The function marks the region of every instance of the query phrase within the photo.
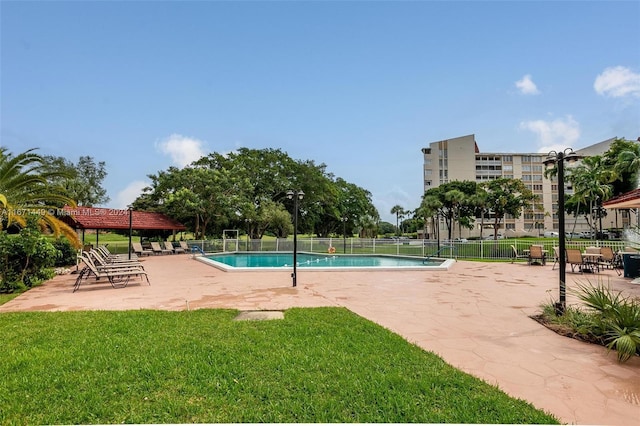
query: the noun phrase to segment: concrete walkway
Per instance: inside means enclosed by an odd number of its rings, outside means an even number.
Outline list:
[[[291,287],[290,271],[247,273],[223,272],[195,260],[188,255],[151,256],[143,261],[152,285],[135,282],[122,289],[114,289],[107,283],[84,283],[76,293],[71,293],[75,275],[60,276],[0,307],[0,312],[89,310],[234,308],[241,310],[283,310],[293,307],[339,306],[344,307],[401,335],[411,342],[442,357],[453,366],[497,386],[510,395],[530,402],[537,407],[556,415],[564,423],[622,425],[640,424],[640,359],[636,357],[623,364],[618,363],[614,352],[608,353],[605,348],[559,336],[528,317],[539,312],[539,306],[558,297],[558,270],[552,270],[552,266],[529,266],[525,264],[458,262],[448,271],[354,272],[307,272],[302,268],[298,268],[298,287]],[[572,274],[567,272],[568,304],[577,303],[570,290],[578,283],[603,281],[615,289],[640,298],[640,287],[612,271],[591,275]]]

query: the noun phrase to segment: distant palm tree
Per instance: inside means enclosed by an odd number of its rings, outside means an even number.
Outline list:
[[[569,178],[573,185],[574,189],[574,193],[573,197],[581,204],[589,206],[589,213],[593,213],[595,207],[600,206],[602,202],[607,200],[611,197],[613,189],[612,183],[617,177],[615,171],[609,169],[603,166],[601,156],[591,156],[583,159],[581,164],[572,169]],[[593,227],[596,227],[594,222]]]
[[[390,213],[396,215],[397,224],[396,225],[397,234],[400,235],[399,220],[400,216],[404,214],[404,209],[400,205],[396,205],[391,209]]]
[[[76,246],[80,245],[79,238],[74,230],[55,216],[55,212],[60,205],[66,204],[72,206],[76,205],[75,201],[66,196],[62,188],[49,186],[49,179],[60,175],[59,173],[43,172],[43,158],[32,151],[36,149],[31,149],[15,156],[8,152],[3,146],[0,150],[0,216],[2,220],[0,224],[0,229],[14,225],[25,227],[28,215],[36,215],[41,226],[49,228],[56,236],[63,235]]]

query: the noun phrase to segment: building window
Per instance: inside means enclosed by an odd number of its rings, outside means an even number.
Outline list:
[[[505,225],[505,229],[508,229],[515,230],[515,223],[506,223]]]
[[[512,156],[508,155],[510,156],[503,156],[502,159],[504,162],[511,162],[513,161]]]
[[[503,168],[504,171],[508,172],[512,172],[513,170],[513,166],[511,165],[504,165]]]
[[[531,166],[529,165],[523,165],[522,167],[522,171],[525,172],[531,172]]]
[[[425,180],[425,185],[426,187],[430,187],[432,183],[432,181],[430,180]]]

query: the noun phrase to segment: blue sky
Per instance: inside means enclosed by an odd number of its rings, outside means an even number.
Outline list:
[[[396,222],[389,211],[396,203],[409,210],[418,207],[422,193],[422,148],[435,141],[474,133],[482,152],[543,152],[568,146],[578,149],[615,136],[635,140],[640,133],[640,1],[500,2],[370,1],[158,2],[148,1],[30,2],[1,0],[0,144],[15,154],[36,146],[43,155],[60,155],[76,162],[82,154],[107,163],[108,175],[104,183],[111,200],[107,207],[123,208],[137,196],[150,175],[174,165],[181,166],[209,152],[229,152],[240,147],[282,149],[293,158],[327,164],[327,171],[369,190],[384,221]]]

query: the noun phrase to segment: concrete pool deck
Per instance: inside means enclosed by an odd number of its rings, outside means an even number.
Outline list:
[[[602,347],[559,336],[528,317],[539,312],[539,306],[558,296],[558,269],[552,270],[552,264],[531,267],[525,263],[487,263],[459,261],[447,271],[315,272],[298,269],[298,287],[291,287],[290,271],[227,273],[192,259],[190,255],[149,256],[143,260],[152,285],[135,281],[125,288],[114,289],[107,283],[85,282],[76,293],[72,293],[75,275],[61,275],[1,306],[0,312],[151,309],[174,310],[209,308],[232,308],[242,310],[284,310],[294,307],[342,306],[400,335],[409,341],[440,356],[453,366],[498,387],[511,396],[525,400],[555,415],[564,423],[622,425],[640,424],[640,358],[636,357],[623,364],[617,362],[615,354]],[[612,271],[604,271],[599,274],[574,274],[567,271],[568,304],[577,303],[570,290],[580,283],[603,281],[628,295],[640,296],[640,286]]]

